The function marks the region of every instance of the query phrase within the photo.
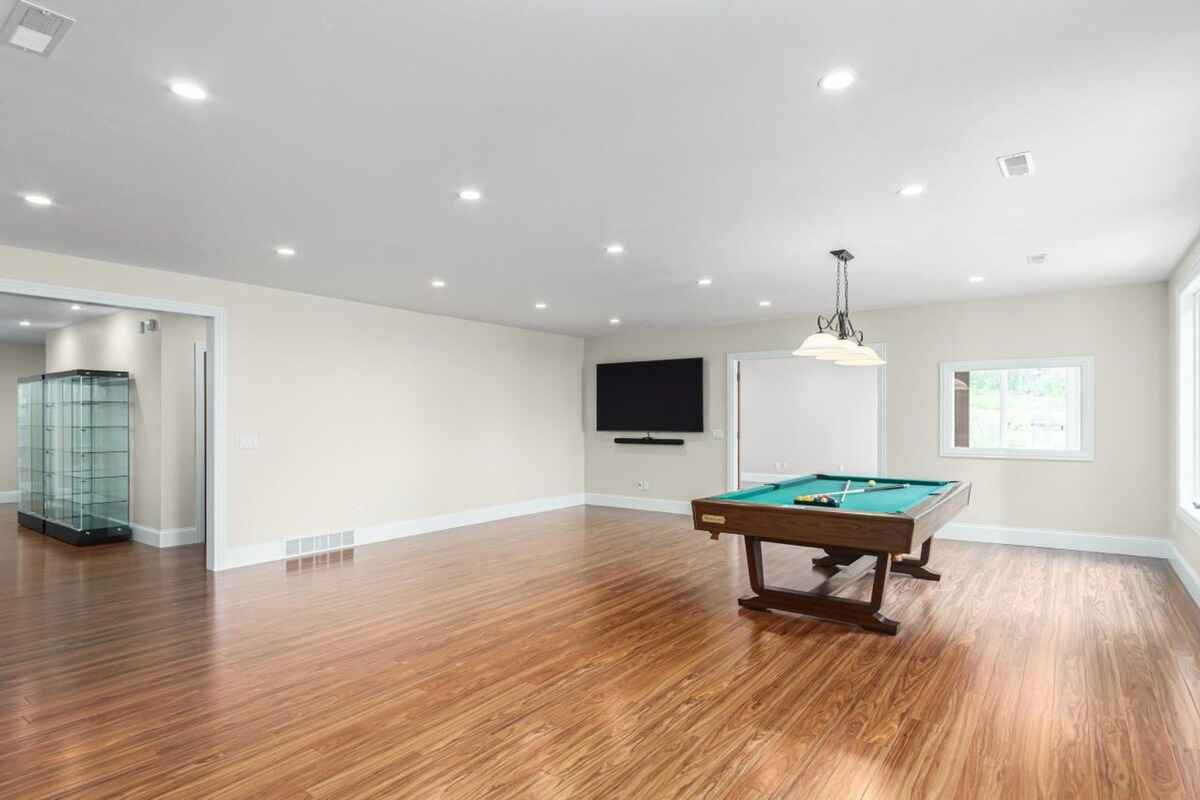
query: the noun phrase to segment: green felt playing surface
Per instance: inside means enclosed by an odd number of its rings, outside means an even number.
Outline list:
[[[773,485],[768,485],[726,493],[718,496],[714,499],[777,505],[793,506],[795,497],[826,492],[841,492],[847,480],[851,481],[851,489],[867,488],[869,480],[875,480],[877,485],[910,484],[908,488],[847,495],[839,510],[884,513],[898,513],[906,511],[931,495],[940,494],[955,486],[955,482],[918,480],[902,478],[875,478],[856,476],[810,475]],[[812,508],[806,505],[796,508]]]

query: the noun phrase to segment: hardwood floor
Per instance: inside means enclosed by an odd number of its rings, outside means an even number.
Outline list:
[[[7,798],[579,798],[996,798],[1200,797],[1200,617],[1164,561],[938,541],[931,562],[944,576],[940,583],[893,577],[888,613],[904,623],[897,638],[736,606],[748,583],[739,536],[711,542],[682,516],[597,508],[575,508],[366,547],[350,555],[206,574],[199,546],[158,551],[135,543],[80,550],[16,528],[13,506],[0,506],[0,797]],[[796,582],[813,551],[766,544],[774,582]]]

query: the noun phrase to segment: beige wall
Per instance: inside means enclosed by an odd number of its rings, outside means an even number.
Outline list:
[[[0,493],[17,491],[16,455],[16,380],[20,378],[42,373],[45,359],[45,351],[42,344],[0,343]]]
[[[583,342],[576,338],[455,319],[223,281],[9,247],[0,247],[0,277],[222,306],[228,315],[228,470],[230,545],[236,547],[314,532],[391,523],[507,503],[577,493],[583,490],[583,437],[580,418]],[[240,434],[259,434],[258,450],[238,449]]]
[[[890,474],[970,480],[974,485],[971,506],[960,518],[964,522],[1131,535],[1163,536],[1167,528],[1168,467],[1162,455],[1167,451],[1167,329],[1153,321],[1163,319],[1167,308],[1166,284],[1158,283],[1065,293],[856,313],[855,321],[873,341],[887,343],[887,466]],[[792,349],[812,330],[811,317],[735,326],[627,333],[587,341],[585,373],[588,492],[636,496],[635,480],[649,480],[648,497],[684,500],[722,491],[725,485],[725,442],[714,439],[712,429],[725,429],[725,363],[726,353]],[[950,360],[1019,358],[1092,354],[1096,372],[1096,458],[1092,463],[945,458],[938,455],[938,364]],[[685,435],[685,447],[622,447],[612,442],[613,435],[595,432],[594,365],[599,361],[704,356],[706,433]]]
[[[195,526],[195,415],[195,392],[194,345],[207,343],[207,320],[185,315],[154,313],[159,322],[161,349],[162,453],[161,512],[162,528],[169,530],[191,528]]]

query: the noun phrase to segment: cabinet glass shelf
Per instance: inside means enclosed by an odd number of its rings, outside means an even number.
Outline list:
[[[77,545],[127,540],[131,534],[129,522],[129,377],[127,372],[76,370],[30,377],[18,381],[17,460],[19,492],[18,516],[22,525]]]

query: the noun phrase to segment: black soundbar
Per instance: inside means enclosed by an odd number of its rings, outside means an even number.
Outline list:
[[[682,445],[685,443],[683,439],[668,438],[654,438],[648,435],[640,438],[624,437],[618,437],[614,439],[614,443],[625,444],[664,445]]]

